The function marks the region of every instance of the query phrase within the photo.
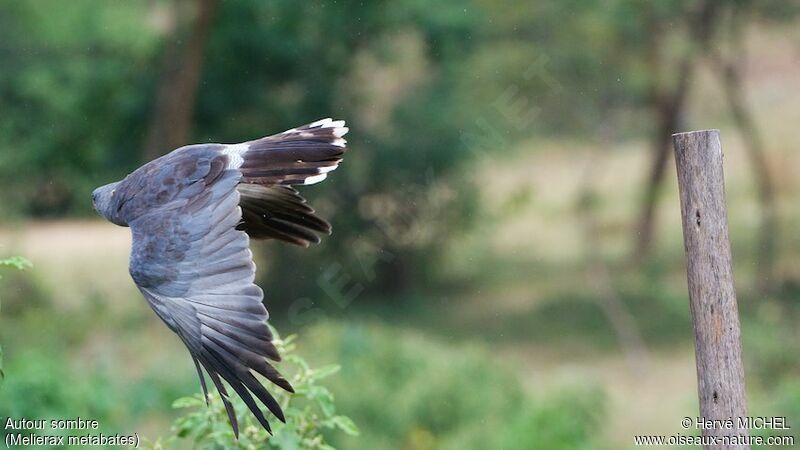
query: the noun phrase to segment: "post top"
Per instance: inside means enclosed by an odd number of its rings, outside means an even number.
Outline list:
[[[673,139],[675,137],[680,137],[703,134],[717,134],[717,136],[720,132],[719,129],[707,129],[705,130],[700,130],[684,132],[674,133],[672,135]]]

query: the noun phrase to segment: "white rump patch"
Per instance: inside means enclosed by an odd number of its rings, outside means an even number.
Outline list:
[[[242,143],[236,144],[225,145],[222,152],[230,157],[229,168],[239,168],[242,164],[244,160],[243,156],[250,147],[249,143]]]

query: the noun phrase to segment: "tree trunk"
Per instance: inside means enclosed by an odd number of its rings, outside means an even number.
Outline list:
[[[637,228],[637,235],[634,250],[634,261],[638,263],[648,258],[655,240],[656,210],[669,154],[669,136],[678,128],[692,74],[692,66],[699,51],[707,48],[713,32],[713,27],[716,21],[718,2],[714,0],[706,0],[695,13],[688,16],[690,46],[677,68],[677,80],[672,90],[661,86],[659,74],[664,71],[658,55],[660,43],[656,37],[652,44],[654,56],[650,57],[651,75],[654,79],[652,99],[657,115],[657,126],[652,142],[652,153],[653,157],[642,200]]]
[[[712,53],[712,61],[723,86],[725,96],[735,123],[741,133],[751,164],[757,185],[761,214],[761,220],[757,250],[758,286],[762,292],[772,288],[774,279],[774,265],[778,240],[777,211],[775,197],[775,189],[771,177],[763,138],[747,104],[744,85],[741,74],[743,47],[741,40],[743,34],[741,24],[738,20],[738,11],[734,11],[735,16],[730,31],[732,46],[730,53],[736,56],[726,58],[718,51]]]
[[[656,209],[669,155],[670,136],[678,127],[679,121],[691,76],[692,57],[687,55],[679,67],[678,81],[672,92],[666,95],[655,95],[659,99],[656,104],[657,120],[658,124],[651,145],[653,157],[642,201],[635,253],[635,260],[642,261],[648,257],[652,248],[655,231]]]
[[[175,6],[177,10],[177,22],[173,33],[167,40],[162,58],[162,72],[144,150],[145,160],[151,160],[176,148],[189,143],[192,117],[195,106],[196,95],[203,64],[205,46],[216,11],[218,0],[196,0],[194,15],[190,24],[185,24],[181,21],[183,1],[177,0]]]

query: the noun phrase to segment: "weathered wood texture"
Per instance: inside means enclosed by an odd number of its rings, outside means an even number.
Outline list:
[[[690,304],[694,327],[700,415],[707,420],[733,418],[734,428],[730,430],[719,427],[702,431],[705,436],[746,436],[748,432],[736,428],[737,417],[746,417],[745,385],[740,342],[740,326],[733,278],[724,189],[723,158],[718,129],[673,134],[679,187],[684,240],[687,259],[687,273]],[[716,449],[748,449],[743,445],[717,445],[705,447]]]

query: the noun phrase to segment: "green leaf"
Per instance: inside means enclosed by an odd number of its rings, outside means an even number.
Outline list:
[[[335,374],[341,370],[341,366],[337,365],[329,365],[323,367],[319,369],[314,370],[312,376],[314,380],[319,380],[330,376]]]
[[[334,449],[326,441],[323,430],[337,430],[349,435],[358,435],[358,429],[349,418],[335,415],[336,411],[333,394],[325,387],[315,383],[340,371],[338,365],[330,365],[317,369],[313,368],[300,356],[292,353],[296,347],[290,344],[294,338],[292,334],[283,343],[284,365],[292,366],[288,369],[295,374],[292,378],[295,394],[276,392],[276,398],[284,410],[287,419],[286,423],[274,423],[272,437],[247,413],[239,416],[240,432],[239,440],[235,441],[221,397],[216,393],[209,394],[209,408],[201,395],[179,398],[173,402],[173,409],[189,409],[173,423],[172,434],[165,441],[185,440],[184,444],[194,448],[216,449],[221,448],[264,448],[286,450],[307,450]],[[230,397],[235,409],[240,414],[248,410],[239,397]]]
[[[0,260],[0,267],[10,267],[15,268],[19,270],[24,270],[24,269],[32,267],[32,263],[23,257],[17,256],[12,257]]]
[[[332,423],[341,430],[347,434],[351,436],[357,436],[361,433],[358,428],[352,420],[348,417],[339,415],[331,418]]]
[[[335,413],[335,408],[333,395],[328,389],[320,386],[314,386],[309,392],[308,397],[313,400],[315,400],[326,417],[332,417]]]
[[[176,409],[188,408],[202,406],[206,403],[204,401],[196,396],[192,397],[183,397],[176,400],[172,404],[172,408]]]

